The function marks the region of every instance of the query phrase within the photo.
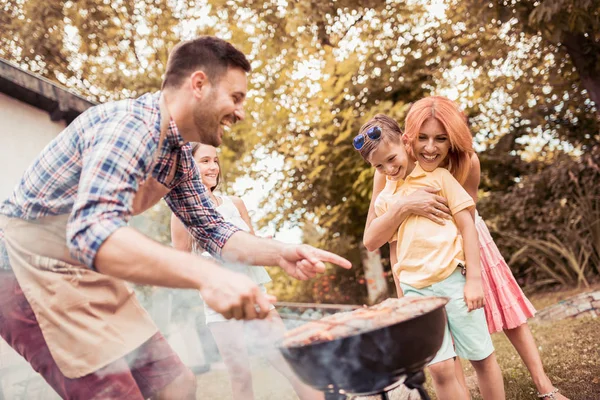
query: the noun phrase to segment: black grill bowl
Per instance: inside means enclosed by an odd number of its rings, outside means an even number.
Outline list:
[[[380,328],[333,340],[300,346],[279,346],[280,351],[291,367],[302,381],[320,391],[342,390],[350,394],[363,394],[378,393],[387,387],[405,378],[407,374],[416,373],[422,370],[433,358],[442,345],[446,322],[446,316],[444,306],[447,301],[443,304],[428,312],[413,318]]]

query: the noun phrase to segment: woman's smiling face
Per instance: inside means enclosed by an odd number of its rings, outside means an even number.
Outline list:
[[[412,149],[415,157],[421,167],[426,171],[432,171],[438,167],[445,165],[450,148],[450,141],[447,133],[443,125],[436,118],[428,118],[422,125],[416,138],[413,143]]]
[[[210,145],[201,144],[195,153],[194,156],[203,184],[210,189],[217,186],[220,169],[216,148]]]

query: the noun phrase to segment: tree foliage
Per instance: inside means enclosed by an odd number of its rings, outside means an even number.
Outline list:
[[[559,157],[553,165],[536,174],[529,175],[508,190],[483,199],[478,207],[490,226],[496,237],[498,245],[504,249],[514,271],[528,286],[538,287],[554,283],[587,285],[589,280],[600,274],[600,187],[597,183],[600,179],[600,147],[594,146],[588,153],[577,159],[563,155]]]
[[[598,109],[591,100],[600,75],[596,72],[600,64],[595,65],[600,44],[599,1],[504,1],[489,1],[484,8],[479,1],[453,2],[449,17],[464,28],[462,39],[472,45],[458,47],[462,65],[469,66],[470,74],[476,78],[471,79],[464,95],[474,103],[468,108],[474,130],[480,143],[487,142],[487,150],[483,153],[484,187],[488,190],[504,190],[522,176],[539,171],[540,167],[551,163],[556,155],[576,148],[582,152],[589,151],[598,140]],[[567,42],[574,35],[582,36],[579,42],[590,63],[584,66],[575,59],[583,53],[574,50]]]
[[[598,113],[600,34],[599,0],[487,0],[447,0],[427,5],[416,0],[338,0],[334,2],[253,0],[88,0],[80,1],[48,0],[44,2],[0,0],[0,23],[4,27],[0,43],[0,56],[101,102],[158,90],[170,48],[179,40],[200,34],[213,34],[232,41],[246,53],[252,62],[246,120],[226,135],[222,157],[228,182],[247,174],[256,179],[277,179],[278,183],[262,205],[271,211],[262,222],[282,226],[285,221],[319,226],[319,244],[351,256],[361,238],[369,203],[373,172],[350,146],[362,122],[381,111],[402,121],[411,103],[428,94],[445,94],[458,99],[468,116],[480,153],[483,171],[482,188],[492,194],[515,193],[519,183],[546,169],[552,162],[590,151],[599,138]],[[256,158],[268,156],[282,160],[283,168],[257,168]],[[539,197],[547,194],[541,189],[534,191]]]

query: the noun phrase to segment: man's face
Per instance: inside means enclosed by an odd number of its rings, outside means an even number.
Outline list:
[[[239,68],[229,68],[226,73],[213,83],[206,87],[207,92],[195,105],[193,112],[194,122],[198,135],[198,141],[202,143],[214,146],[219,146],[222,141],[223,132],[225,127],[230,127],[237,122],[243,120],[245,116],[243,105],[246,97],[247,85],[247,79],[245,71]]]

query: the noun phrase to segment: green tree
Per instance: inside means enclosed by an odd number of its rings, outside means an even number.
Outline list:
[[[489,1],[486,8],[478,1],[448,1],[447,15],[456,29],[456,38],[445,41],[452,49],[463,76],[459,79],[454,77],[470,117],[477,141],[485,146],[485,151],[481,153],[482,167],[485,172],[482,183],[485,190],[505,190],[524,176],[538,171],[562,153],[571,152],[573,148],[585,153],[599,140],[598,109],[594,104],[593,84],[587,76],[599,76],[594,68],[598,68],[597,58],[600,33],[598,19],[599,1]],[[579,43],[590,56],[586,65],[576,61],[578,53],[566,44],[566,37],[581,36]]]
[[[373,172],[353,150],[350,142],[362,123],[377,112],[384,112],[402,121],[411,102],[431,93],[451,93],[460,98],[480,147],[484,171],[483,186],[486,191],[504,192],[572,150],[587,152],[599,139],[596,100],[598,72],[598,1],[583,0],[487,2],[447,0],[442,14],[414,0],[387,1],[359,0],[277,2],[273,0],[192,0],[175,2],[164,0],[71,1],[51,0],[44,2],[0,0],[0,22],[5,30],[0,40],[0,56],[101,102],[158,90],[170,48],[181,39],[199,34],[215,34],[238,45],[252,60],[246,121],[226,134],[222,158],[227,182],[247,174],[256,179],[267,179],[277,173],[278,183],[263,205],[273,211],[263,220],[281,227],[286,220],[298,225],[313,224],[323,230],[318,243],[360,261],[359,249],[370,197]],[[282,171],[256,168],[256,157],[277,156],[283,160]]]
[[[498,1],[492,4],[499,20],[506,20],[517,19],[516,23],[524,33],[541,36],[547,45],[559,49],[556,53],[566,52],[569,56],[571,62],[582,85],[588,93],[590,98],[596,105],[596,111],[600,117],[600,55],[600,2],[592,0],[547,0],[543,1],[519,1],[510,3]]]

